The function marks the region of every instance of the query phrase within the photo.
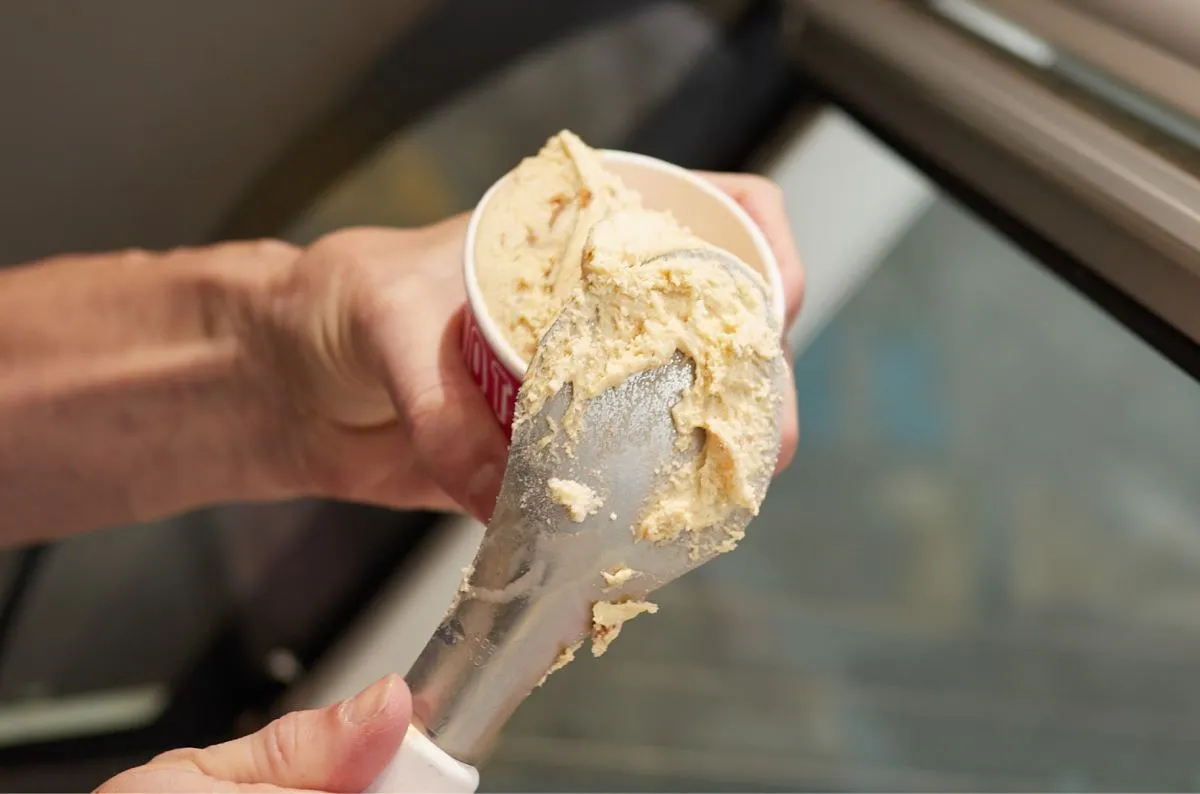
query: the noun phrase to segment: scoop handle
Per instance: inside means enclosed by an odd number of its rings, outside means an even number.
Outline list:
[[[439,748],[419,730],[410,726],[403,742],[393,758],[385,768],[365,790],[365,794],[474,794],[478,786],[479,778],[478,772],[474,767],[458,761]]]

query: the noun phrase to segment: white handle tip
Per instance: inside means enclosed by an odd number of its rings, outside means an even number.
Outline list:
[[[478,771],[473,767],[457,761],[439,748],[415,727],[410,726],[402,744],[390,763],[365,790],[366,794],[475,794],[479,781]]]

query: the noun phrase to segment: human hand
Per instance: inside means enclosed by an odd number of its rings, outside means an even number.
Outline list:
[[[289,444],[295,451],[301,492],[395,507],[446,509],[462,506],[480,520],[488,519],[498,493],[507,456],[507,442],[481,391],[471,378],[459,352],[465,294],[460,270],[467,216],[460,215],[431,226],[408,230],[370,228],[341,230],[319,240],[299,255],[290,278],[267,307],[258,345],[292,401]]]
[[[98,787],[97,794],[130,794],[137,792],[160,794],[231,794],[238,792],[359,792],[366,788],[391,760],[405,736],[411,713],[411,701],[408,689],[399,677],[391,674],[349,700],[327,708],[289,713],[249,736],[201,749],[178,749],[159,755],[144,765],[122,772]]]
[[[276,379],[285,385],[295,415],[284,425],[294,429],[293,446],[306,493],[411,508],[453,508],[459,504],[480,520],[488,519],[501,484],[507,454],[506,439],[462,359],[459,348],[465,299],[460,260],[468,217],[461,215],[431,226],[415,230],[353,229],[337,232],[317,241],[299,256],[291,277],[274,298],[264,339]],[[788,224],[781,190],[766,178],[745,174],[703,174],[744,208],[768,238],[781,269],[788,326],[794,320],[803,295],[804,273]],[[779,472],[791,461],[798,437],[795,392],[790,379],[785,396]]]

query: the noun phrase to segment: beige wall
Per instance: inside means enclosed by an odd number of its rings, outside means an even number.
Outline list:
[[[430,3],[425,0],[203,0],[7,0],[0,11],[0,263],[11,263],[53,252],[134,245],[163,246],[203,239],[247,186],[296,132],[319,116],[365,70],[395,36]]]

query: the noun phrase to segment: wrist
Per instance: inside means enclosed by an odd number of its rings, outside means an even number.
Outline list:
[[[0,530],[0,542],[62,536],[83,529],[148,520],[213,503],[285,498],[299,493],[299,468],[286,445],[287,421],[279,407],[286,396],[271,380],[267,359],[256,354],[254,331],[256,310],[288,276],[297,255],[295,249],[280,243],[242,243],[158,253],[138,252],[62,256],[0,274],[0,429],[0,499],[10,519]]]
[[[269,343],[277,302],[290,280],[301,249],[279,241],[265,240],[246,243],[229,243],[209,250],[200,268],[187,275],[205,343],[211,350],[212,387],[218,398],[214,410],[215,431],[224,438],[224,453],[216,455],[212,465],[226,467],[225,493],[210,496],[221,501],[265,501],[306,495],[307,487],[303,458],[293,441],[292,427],[297,419],[287,382],[282,377],[278,346]]]

